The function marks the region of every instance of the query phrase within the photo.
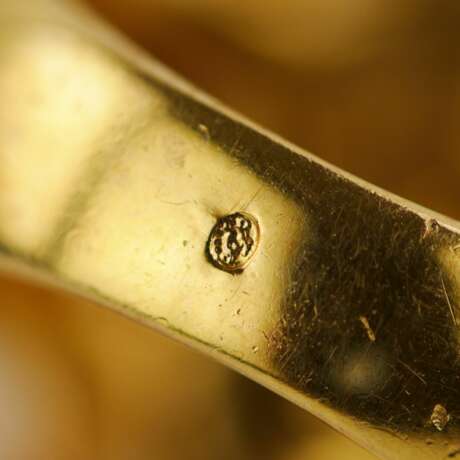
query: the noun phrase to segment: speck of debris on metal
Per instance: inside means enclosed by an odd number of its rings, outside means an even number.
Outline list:
[[[198,127],[198,129],[200,132],[206,139],[208,142],[210,139],[210,134],[209,129],[206,125],[202,124],[199,124]]]
[[[360,316],[359,319],[363,326],[366,332],[368,337],[371,342],[375,342],[376,341],[376,337],[375,334],[370,325],[369,322],[365,316]]]
[[[422,238],[424,239],[439,230],[439,223],[434,219],[427,219],[425,222],[425,229]]]
[[[450,419],[450,416],[444,406],[440,404],[436,404],[433,409],[432,413],[430,417],[430,420],[434,427],[439,431],[443,431]]]

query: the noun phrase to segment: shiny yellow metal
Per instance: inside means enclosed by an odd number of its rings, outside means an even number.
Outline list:
[[[3,270],[47,282],[85,296],[134,318],[203,351],[308,410],[382,458],[423,460],[453,457],[460,452],[460,350],[459,340],[460,264],[460,224],[386,193],[325,163],[234,114],[165,69],[72,2],[37,1],[0,4],[0,265]],[[261,230],[257,250],[238,273],[217,268],[206,254],[209,235],[219,218],[240,212],[253,216]]]

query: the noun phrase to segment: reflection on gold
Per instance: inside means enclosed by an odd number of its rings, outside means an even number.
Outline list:
[[[204,138],[165,116],[158,114],[144,128],[136,132],[109,173],[105,174],[82,214],[66,238],[59,270],[70,278],[86,284],[126,304],[135,306],[153,318],[158,318],[218,348],[224,343],[230,352],[246,362],[260,363],[267,348],[267,335],[274,326],[289,274],[280,270],[280,260],[287,268],[302,226],[300,213],[295,207]],[[216,270],[205,257],[205,244],[217,218],[237,210],[247,211],[258,217],[261,227],[261,242],[257,255],[245,271],[244,277]],[[171,182],[169,172],[172,168],[175,179]]]
[[[392,373],[392,369],[388,362],[389,357],[377,349],[365,348],[350,354],[346,357],[346,360],[339,368],[333,369],[335,383],[340,391],[346,394],[371,394],[377,391],[382,384],[390,378]]]
[[[2,129],[0,160],[2,165],[0,179],[3,188],[0,198],[0,232],[12,246],[37,254],[44,251],[52,236],[52,232],[68,205],[72,193],[84,189],[83,178],[87,176],[87,162],[90,157],[103,155],[105,150],[117,144],[117,137],[106,133],[107,124],[115,131],[129,120],[134,123],[138,114],[145,112],[148,100],[140,98],[135,89],[126,84],[127,76],[116,68],[96,50],[85,45],[73,35],[61,29],[27,28],[23,26],[18,40],[18,30],[6,27],[1,32],[1,60],[0,91],[2,98],[0,109],[0,121]]]

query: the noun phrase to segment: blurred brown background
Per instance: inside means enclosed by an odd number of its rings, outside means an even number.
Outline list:
[[[101,14],[168,65],[222,101],[327,160],[396,193],[460,219],[460,133],[457,127],[460,121],[460,3],[447,0],[299,0],[131,0],[87,0]],[[0,318],[0,459],[99,459],[103,460],[248,459],[289,460],[312,459],[369,459],[373,458],[299,409],[220,366],[136,324],[86,302],[7,280],[0,281],[2,300]]]

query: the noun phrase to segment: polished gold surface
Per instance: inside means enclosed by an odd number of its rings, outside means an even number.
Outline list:
[[[119,311],[203,351],[303,407],[383,459],[435,459],[457,454],[460,431],[458,312],[460,247],[459,224],[377,189],[329,165],[235,115],[143,55],[82,10],[63,3],[41,1],[25,6],[0,6],[4,25],[0,33],[0,160],[0,242],[4,270],[48,281]],[[206,253],[209,236],[218,219],[238,211],[256,218],[261,232],[257,250],[241,273],[229,273],[213,265]]]

